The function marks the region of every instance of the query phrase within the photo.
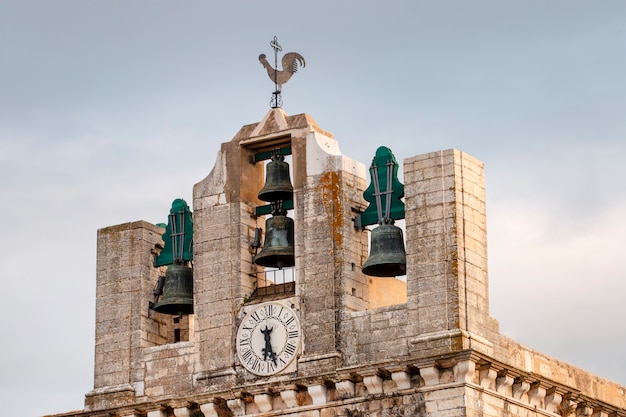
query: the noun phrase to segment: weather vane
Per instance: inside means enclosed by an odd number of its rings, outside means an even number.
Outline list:
[[[275,61],[274,67],[271,66],[267,60],[265,54],[260,54],[259,60],[266,70],[270,78],[275,83],[275,90],[272,94],[272,98],[270,104],[272,108],[278,108],[282,106],[281,90],[283,85],[297,72],[298,66],[305,67],[305,60],[299,53],[293,52],[286,53],[281,60],[283,70],[278,70],[278,52],[282,51],[282,48],[275,35],[273,39],[270,43],[270,46],[274,49]]]

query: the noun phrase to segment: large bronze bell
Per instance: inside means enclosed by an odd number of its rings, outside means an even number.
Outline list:
[[[255,256],[253,260],[255,264],[263,266],[280,268],[293,266],[295,265],[294,248],[294,220],[283,214],[274,214],[273,217],[266,219],[265,240],[261,251]]]
[[[258,199],[269,202],[291,200],[293,197],[293,187],[290,180],[289,168],[289,164],[284,161],[284,156],[278,152],[275,152],[271,160],[266,167],[266,178],[264,187],[261,190],[258,195]]]
[[[168,267],[163,284],[163,292],[160,300],[150,308],[160,313],[183,316],[181,315],[193,314],[193,273],[191,268],[185,265],[172,264]]]
[[[361,269],[363,273],[370,276],[387,277],[401,276],[406,274],[406,255],[403,238],[402,230],[398,227],[392,224],[383,223],[372,230],[371,234],[370,253],[368,258]]]

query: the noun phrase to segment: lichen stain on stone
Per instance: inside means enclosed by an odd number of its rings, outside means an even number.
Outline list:
[[[451,349],[454,351],[458,351],[463,350],[463,337],[461,336],[451,337]]]
[[[343,225],[343,215],[342,202],[340,196],[340,180],[338,172],[326,172],[321,175],[319,186],[321,192],[322,198],[321,202],[324,206],[328,217],[332,235],[337,249],[341,248],[343,241],[342,229]]]
[[[458,259],[454,258],[450,261],[451,272],[453,276],[457,276],[458,274]]]

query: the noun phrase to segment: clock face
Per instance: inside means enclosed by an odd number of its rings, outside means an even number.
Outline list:
[[[275,374],[285,369],[297,355],[300,341],[300,328],[298,318],[292,309],[278,302],[269,302],[257,306],[246,315],[239,326],[236,340],[238,357],[242,365],[249,371],[257,375],[265,376]]]

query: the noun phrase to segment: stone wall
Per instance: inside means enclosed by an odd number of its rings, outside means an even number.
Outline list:
[[[94,390],[86,396],[86,409],[98,408],[133,401],[135,396],[135,383],[143,381],[142,348],[164,340],[158,332],[160,316],[150,312],[148,305],[152,290],[158,278],[159,270],[152,267],[155,254],[162,245],[161,237],[163,229],[147,222],[139,221],[106,228],[98,230],[96,286],[96,324],[95,349]]]

